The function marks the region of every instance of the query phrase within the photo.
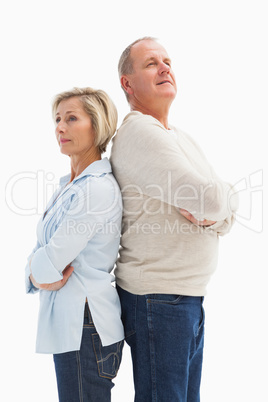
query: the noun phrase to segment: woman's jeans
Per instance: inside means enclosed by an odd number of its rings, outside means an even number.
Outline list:
[[[109,346],[103,347],[92,320],[88,305],[86,304],[83,332],[81,347],[79,351],[70,352],[54,355],[54,360],[57,379],[59,402],[111,402],[111,390],[114,385],[112,380],[117,374],[121,361],[122,355],[123,341],[117,343]]]
[[[122,308],[122,318],[125,329],[126,340],[131,348],[135,389],[135,402],[200,402],[200,386],[203,354],[204,334],[204,320],[203,297],[193,297],[163,294],[150,294],[141,296],[132,294],[117,286]]]

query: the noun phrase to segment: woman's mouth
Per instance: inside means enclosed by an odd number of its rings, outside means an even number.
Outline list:
[[[62,144],[69,142],[70,140],[62,138],[60,140],[61,145]]]

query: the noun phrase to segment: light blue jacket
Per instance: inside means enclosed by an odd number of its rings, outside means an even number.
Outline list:
[[[30,271],[29,262],[33,276],[38,283],[52,283],[62,279],[62,272],[66,266],[70,264],[74,267],[74,271],[65,286],[58,291],[52,291],[40,290],[40,306],[36,349],[37,353],[51,353],[56,354],[80,349],[82,333],[85,302],[87,297],[92,317],[103,346],[118,342],[124,338],[123,328],[120,317],[121,312],[119,299],[115,288],[112,284],[114,277],[111,273],[117,256],[120,238],[122,211],[122,202],[120,190],[112,174],[109,160],[105,158],[91,164],[76,178],[69,185],[70,175],[63,177],[60,181],[60,187],[54,194],[37,226],[37,245],[28,259],[28,263],[26,267],[26,293],[34,293],[38,292],[29,279]]]

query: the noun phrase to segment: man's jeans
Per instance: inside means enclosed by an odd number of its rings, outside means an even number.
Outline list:
[[[57,379],[59,402],[111,402],[111,390],[114,384],[112,380],[116,375],[120,365],[122,356],[123,341],[104,347],[101,344],[100,338],[96,331],[88,306],[86,304],[82,341],[80,351],[69,352],[60,354],[54,354],[54,360]]]
[[[121,302],[122,310],[122,317],[125,329],[126,340],[131,348],[135,389],[135,402],[200,402],[200,386],[203,354],[204,334],[204,320],[203,297],[195,297],[161,294],[135,295],[117,287]]]

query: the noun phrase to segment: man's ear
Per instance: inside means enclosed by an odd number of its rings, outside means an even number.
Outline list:
[[[125,75],[120,78],[121,85],[128,94],[131,95],[133,94],[133,90],[131,86],[131,83],[128,76]]]

